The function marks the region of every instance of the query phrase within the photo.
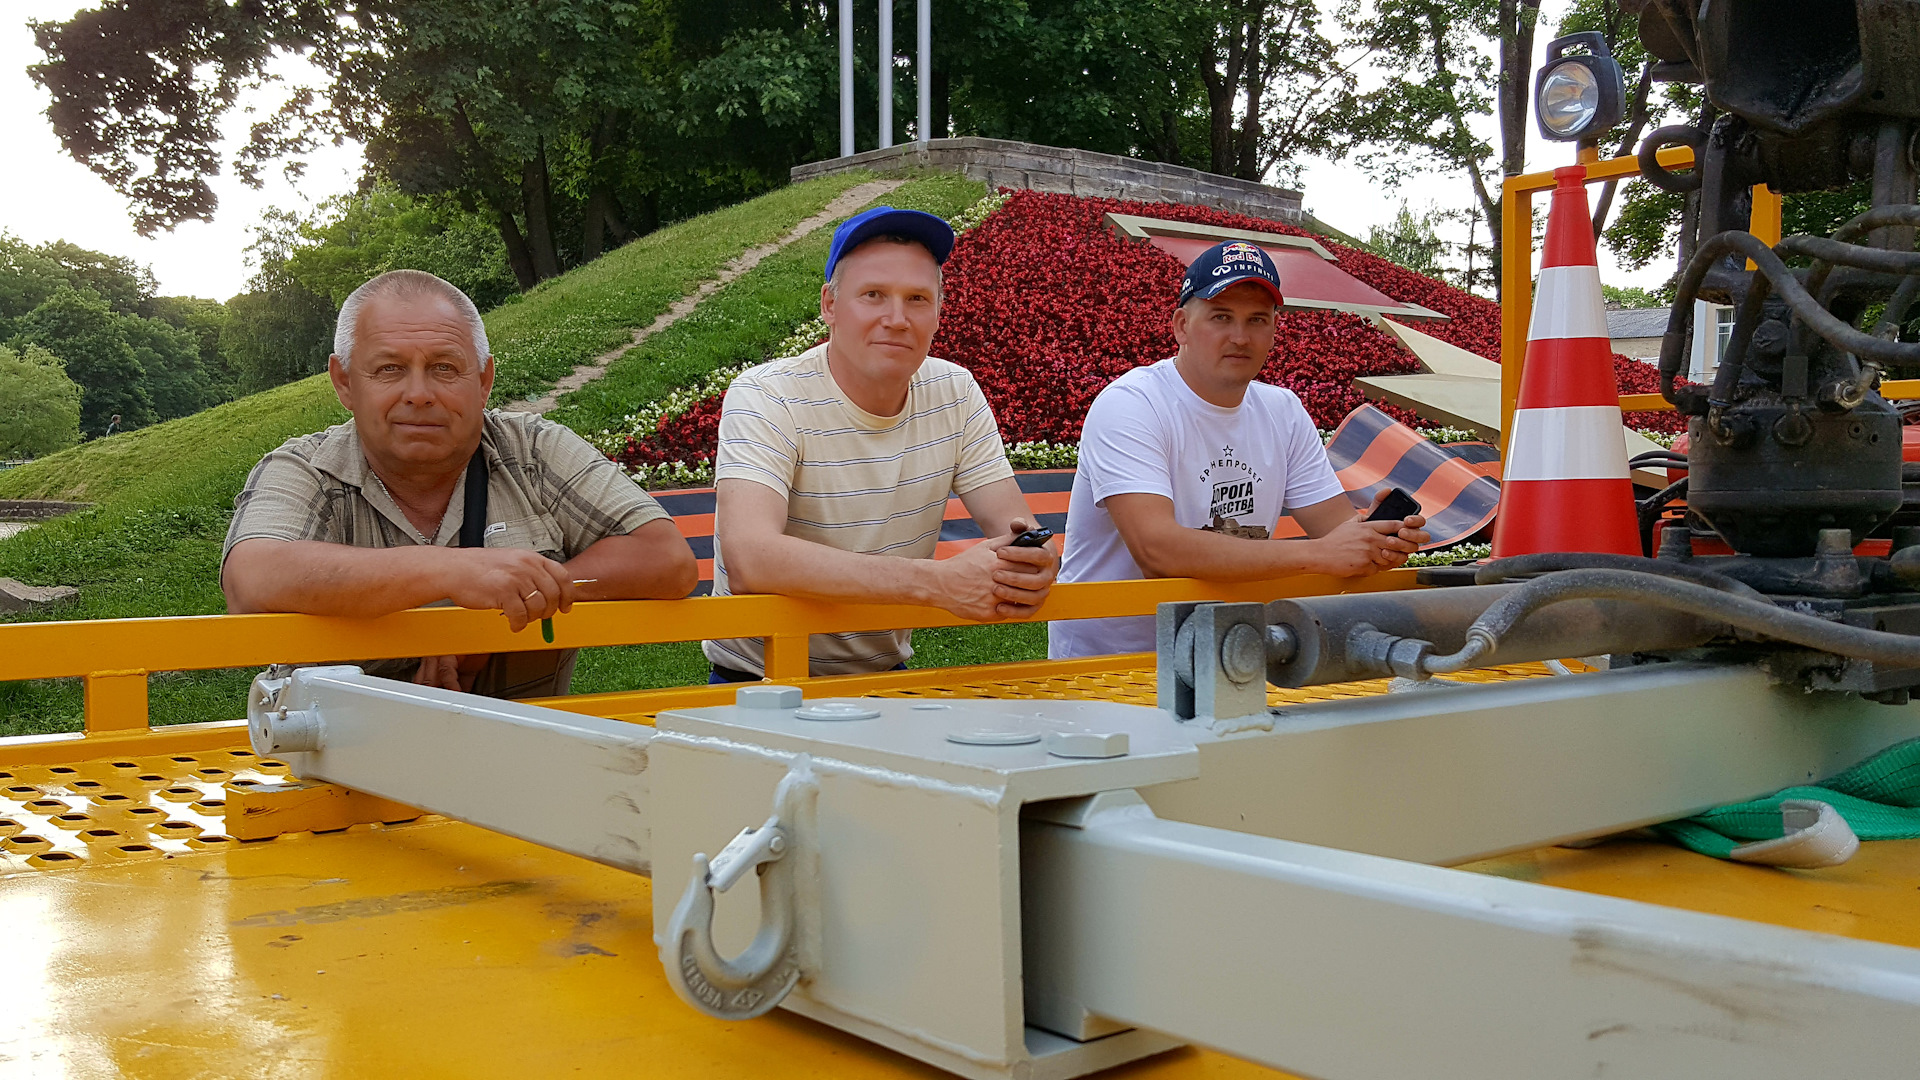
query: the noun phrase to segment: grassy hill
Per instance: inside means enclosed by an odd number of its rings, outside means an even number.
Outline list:
[[[216,613],[225,609],[217,582],[218,556],[236,492],[259,457],[285,440],[346,419],[324,376],[312,377],[178,420],[96,441],[0,474],[0,498],[72,499],[96,505],[0,543],[0,574],[33,583],[79,586],[79,599],[47,613],[0,620],[113,618]],[[778,238],[867,175],[853,174],[793,186],[650,234],[485,314],[499,366],[495,400],[516,400],[545,389],[574,366],[616,346],[746,249]],[[596,430],[675,387],[692,384],[716,367],[760,358],[817,309],[819,274],[828,238],[825,229],[771,257],[706,301],[696,313],[616,362],[603,381],[566,397],[554,418],[584,431]],[[589,650],[575,681],[579,693],[705,679],[694,645]],[[167,674],[152,679],[155,723],[228,718],[242,715],[250,670]],[[82,710],[78,680],[46,680],[0,684],[0,735],[76,729]],[[911,180],[886,201],[951,217],[983,195],[983,186],[951,175],[928,175]],[[927,662],[956,663],[1003,656],[1006,649],[961,636],[934,634],[927,641]],[[1020,628],[1022,654],[1035,648],[1034,628]]]

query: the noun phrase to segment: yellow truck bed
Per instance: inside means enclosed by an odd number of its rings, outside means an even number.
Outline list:
[[[327,792],[302,802],[255,800],[248,790],[285,779],[286,767],[250,755],[237,728],[227,749],[66,761],[37,752],[36,763],[0,766],[0,1077],[77,1077],[942,1076],[932,1068],[784,1011],[740,1024],[710,1019],[678,1001],[665,983],[653,941],[648,880],[435,816],[384,824],[408,810]],[[1920,946],[1920,842],[1870,844],[1844,868],[1798,873],[1720,862],[1657,843],[1617,840],[1584,850],[1549,848],[1472,865],[1479,872],[1841,935]],[[877,692],[953,696],[1152,698],[1151,671],[1078,665],[1068,674],[1035,675],[1031,666],[905,674],[872,686]],[[1183,1049],[1113,1071],[1112,1076],[1216,1078],[1280,1074],[1213,1053]],[[643,717],[659,695],[625,695],[593,701],[608,715]],[[229,809],[255,807],[266,820],[235,828],[280,834],[247,842],[228,838]],[[1380,692],[1376,683],[1274,694],[1276,701]],[[1481,677],[1540,675],[1532,666]]]

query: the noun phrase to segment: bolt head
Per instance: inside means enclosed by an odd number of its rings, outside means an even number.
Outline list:
[[[1232,682],[1245,684],[1265,675],[1266,645],[1263,632],[1250,624],[1240,623],[1230,628],[1224,636],[1220,650],[1220,668]]]

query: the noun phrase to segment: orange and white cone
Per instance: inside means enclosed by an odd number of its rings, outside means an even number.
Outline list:
[[[1601,552],[1642,555],[1622,427],[1622,418],[1584,184],[1586,168],[1575,166],[1554,171],[1557,182],[1552,198],[1521,386],[1503,467],[1501,503],[1495,525],[1493,551],[1496,557],[1549,552]]]

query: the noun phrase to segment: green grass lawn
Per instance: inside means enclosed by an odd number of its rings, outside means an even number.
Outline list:
[[[575,674],[572,692],[583,694],[706,683],[710,669],[696,642],[583,649]],[[911,668],[943,667],[1042,659],[1048,654],[1045,623],[1019,624],[925,628],[914,631]]]
[[[872,178],[868,173],[850,173],[795,185],[649,233],[582,267],[544,283],[488,313],[485,319],[500,369],[492,396],[495,404],[524,399],[547,390],[576,366],[630,340],[633,328],[645,326],[702,283],[716,277],[725,264],[752,247],[777,240],[849,188]]]
[[[346,419],[322,375],[170,422],[96,441],[0,474],[0,498],[68,499],[96,505],[0,542],[0,574],[31,583],[79,586],[79,598],[52,610],[0,620],[117,618],[218,613],[225,608],[217,580],[218,556],[235,495],[258,458],[287,439]],[[485,316],[501,363],[499,386],[516,379],[513,398],[544,388],[573,365],[617,344],[748,246],[776,238],[865,175],[801,184],[673,227],[634,242]],[[718,366],[759,360],[816,310],[828,234],[824,230],[771,257],[705,302],[697,312],[623,357],[602,382],[568,397],[555,418],[585,432],[599,429],[674,387],[695,383]],[[584,693],[704,682],[707,670],[696,643],[592,649],[583,655],[573,688]],[[152,717],[160,724],[239,717],[252,669],[158,674],[151,681]],[[925,630],[916,635],[915,667],[972,663],[1044,656],[1044,628],[1015,626]],[[0,683],[0,735],[76,730],[83,700],[78,679]],[[889,203],[951,216],[982,197],[982,185],[951,175],[918,176],[888,197]]]

